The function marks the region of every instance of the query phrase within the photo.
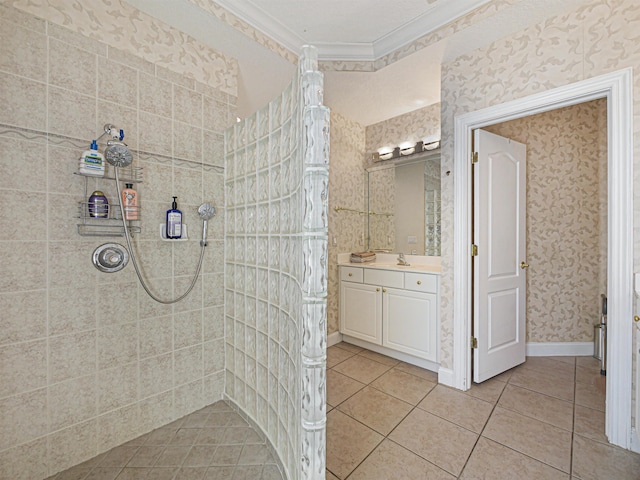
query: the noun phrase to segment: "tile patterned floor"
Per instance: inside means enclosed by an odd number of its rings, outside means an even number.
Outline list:
[[[604,378],[599,375],[599,363],[590,357],[530,357],[525,364],[463,392],[438,385],[435,373],[345,343],[328,348],[327,393],[327,480],[508,479],[618,479],[640,479],[640,456],[609,445],[604,435]],[[283,478],[263,437],[226,403],[218,402],[48,479],[54,480],[279,480]]]
[[[242,417],[222,400],[205,408],[111,450],[77,466],[53,476],[49,480],[282,480],[283,476],[278,468],[262,434],[253,429]]]
[[[483,479],[550,479],[611,480],[640,479],[640,456],[608,444],[604,435],[604,378],[599,373],[599,362],[590,357],[530,357],[524,364],[464,392],[437,385],[437,374],[346,343],[342,343],[328,348],[327,393],[327,480],[344,479],[352,480]]]

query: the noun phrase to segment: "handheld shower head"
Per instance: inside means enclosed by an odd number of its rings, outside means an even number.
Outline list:
[[[205,221],[210,219],[215,215],[216,211],[215,207],[212,205],[208,203],[203,203],[198,209],[198,213],[201,219],[205,220]]]
[[[133,155],[124,143],[109,141],[104,153],[104,157],[110,164],[116,167],[127,167],[132,163],[133,159]]]
[[[208,203],[203,203],[198,209],[198,213],[200,217],[203,221],[203,226],[202,239],[200,243],[202,247],[207,245],[206,236],[207,238],[207,224],[208,220],[215,216],[216,210],[214,206]]]

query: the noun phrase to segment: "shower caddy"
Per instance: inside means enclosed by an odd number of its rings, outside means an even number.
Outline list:
[[[120,206],[120,191],[110,199],[107,218],[96,218],[91,216],[89,212],[89,198],[92,190],[90,183],[91,179],[109,180],[115,182],[115,166],[106,166],[104,176],[87,175],[81,172],[74,172],[74,174],[84,177],[84,197],[79,203],[79,216],[80,222],[77,226],[80,236],[124,236],[125,232],[122,221],[122,216]],[[122,143],[124,132],[111,124],[105,124],[103,133],[95,140],[96,142],[106,136],[112,137],[106,144],[127,145]],[[135,167],[131,164],[125,167],[120,167],[123,173],[122,180],[126,183],[137,184],[142,183],[142,167]],[[127,228],[132,233],[140,233],[141,229],[139,225],[140,217],[140,205],[135,207],[137,211],[137,220],[127,220]],[[114,176],[108,176],[113,170]]]
[[[97,218],[89,216],[89,197],[95,188],[89,185],[91,181],[97,179],[111,182],[115,182],[115,177],[107,175],[112,168],[106,172],[104,177],[91,176],[78,172],[73,173],[84,178],[84,194],[83,198],[79,203],[79,213],[78,217],[80,221],[77,226],[78,232],[81,236],[108,237],[109,236],[124,236],[125,232],[123,227],[119,203],[120,199],[119,191],[117,195],[108,195],[109,203],[108,218]],[[123,182],[137,184],[142,183],[142,167],[136,167],[130,166],[123,169],[125,174],[121,177]],[[138,213],[138,220],[127,220],[130,233],[140,233],[141,229],[139,225],[140,218],[140,207],[137,205]]]

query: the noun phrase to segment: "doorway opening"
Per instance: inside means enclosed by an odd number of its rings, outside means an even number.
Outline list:
[[[594,326],[601,323],[601,294],[606,294],[607,261],[607,150],[606,99],[604,98],[484,127],[474,132],[474,150],[480,158],[472,164],[474,213],[473,243],[481,249],[473,262],[473,335],[479,343],[473,351],[473,382],[481,382],[524,362],[527,356],[593,356]]]
[[[608,246],[607,250],[608,336],[608,363],[606,385],[606,434],[610,442],[624,448],[630,448],[632,439],[631,418],[632,332],[633,287],[632,282],[633,250],[633,194],[632,69],[622,70],[499,105],[455,117],[454,149],[454,270],[453,367],[449,384],[466,391],[471,385],[471,338],[470,331],[472,279],[471,274],[471,258],[469,254],[471,218],[470,173],[471,138],[473,130],[502,122],[603,98],[607,101]]]

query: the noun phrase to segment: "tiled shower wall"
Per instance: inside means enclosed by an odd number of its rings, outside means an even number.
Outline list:
[[[118,274],[99,273],[90,262],[94,247],[111,240],[125,243],[122,237],[80,237],[77,232],[78,203],[84,192],[84,178],[74,175],[80,155],[108,122],[126,131],[126,140],[134,152],[134,164],[144,168],[143,183],[137,185],[141,200],[141,234],[134,239],[142,267],[154,291],[165,298],[184,291],[197,265],[200,223],[195,209],[204,200],[223,206],[223,131],[235,119],[235,98],[221,90],[165,68],[112,46],[108,38],[101,41],[76,33],[73,15],[40,18],[0,4],[0,199],[4,228],[0,234],[1,279],[0,291],[0,478],[39,480],[221,398],[224,387],[223,254],[223,214],[209,221],[209,243],[201,276],[189,298],[173,306],[163,306],[150,300],[139,286],[131,265]],[[176,195],[194,236],[191,241],[173,244],[159,241],[159,227],[172,195]],[[157,29],[141,14],[136,16],[138,33],[146,27],[162,35],[177,37],[167,26]],[[103,189],[113,203],[117,197],[112,181],[89,181],[89,189]],[[145,43],[132,44],[131,49],[159,53],[153,36]],[[66,29],[53,22],[62,18],[69,22]],[[103,18],[105,33],[107,24],[119,19]]]
[[[316,49],[305,47],[299,61],[297,74],[286,90],[266,107],[227,130],[225,135],[226,243],[225,297],[226,321],[226,394],[263,429],[275,448],[290,480],[307,479],[325,479],[325,430],[326,416],[325,393],[328,197],[329,129],[329,110],[322,106],[322,76],[317,70]]]

